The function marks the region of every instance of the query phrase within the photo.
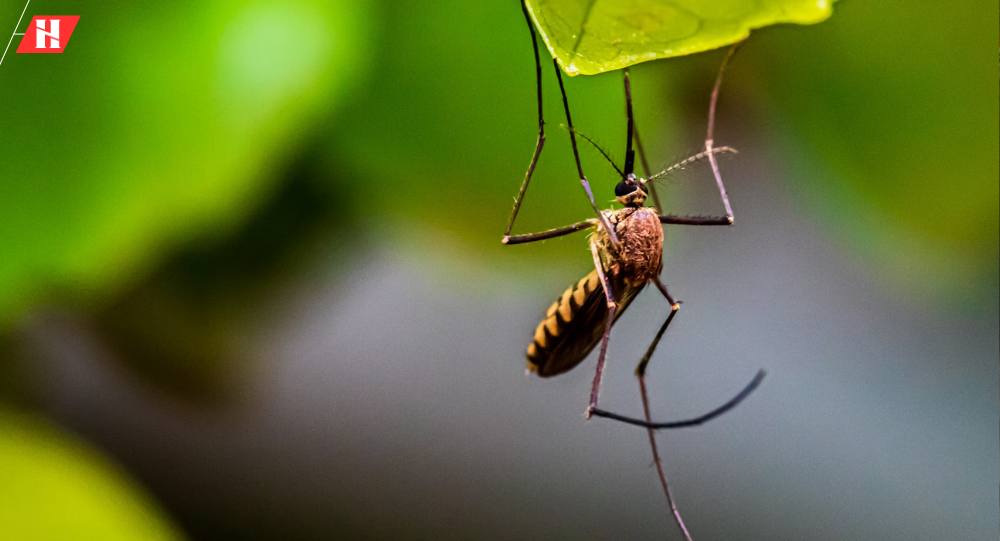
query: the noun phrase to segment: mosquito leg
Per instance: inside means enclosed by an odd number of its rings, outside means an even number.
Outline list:
[[[591,206],[607,232],[613,245],[618,246],[619,242],[615,231],[604,214],[596,204],[590,185],[584,173],[578,149],[575,130],[573,126],[567,96],[564,85],[561,71],[558,64],[554,58],[553,63],[556,74],[562,98],[565,113],[567,121],[567,125],[579,178]]]
[[[639,159],[644,171],[644,176],[648,176],[654,173],[649,165],[647,157],[640,136],[637,126],[633,125],[633,131],[636,149]],[[645,185],[645,189],[649,191],[652,197],[657,212],[663,214],[663,207],[655,185],[656,184],[651,182]]]
[[[605,273],[597,245],[592,239],[590,246],[596,270],[600,279],[605,294],[607,305],[607,315],[594,378],[593,380],[589,403],[586,414],[588,420],[597,410],[600,387],[601,386],[611,328],[615,320],[617,306],[611,284]]]
[[[623,68],[623,79],[626,104],[627,133],[626,154],[624,168],[625,176],[634,173],[634,160],[635,156],[633,148],[634,124],[634,118],[629,68]]]
[[[733,224],[732,218],[728,216],[694,216],[669,214],[667,215],[660,215],[659,219],[662,224],[690,225],[707,226],[729,226]]]
[[[713,175],[717,185],[728,223],[732,224],[734,220],[734,214],[722,178],[713,148],[714,144],[714,132],[716,112],[719,92],[726,67],[734,54],[742,44],[741,42],[732,46],[728,51],[721,64],[715,80],[710,98],[705,144],[705,151],[707,152]]]
[[[538,132],[534,150],[523,180],[516,197],[512,211],[504,233],[503,242],[510,243],[506,240],[510,237],[512,229],[539,158],[544,146],[545,139],[543,111],[541,68],[537,38],[535,31],[524,1],[522,0],[521,5],[524,16],[530,32],[534,54],[536,86],[536,95],[538,122]]]
[[[730,400],[718,407],[697,417],[680,420],[664,422],[654,422],[621,415],[596,408],[591,411],[593,415],[619,421],[628,424],[657,430],[683,428],[699,426],[716,418],[733,409],[749,396],[761,383],[766,375],[766,371],[760,369],[748,384]]]
[[[670,310],[664,322],[638,364],[636,370],[645,421],[652,423],[645,377],[646,368],[656,348],[667,328],[680,309],[680,304],[670,294],[667,288],[658,277],[654,279],[654,283],[670,305]],[[685,524],[674,499],[660,455],[655,437],[655,430],[647,427],[647,433],[649,441],[654,465],[670,511],[683,536],[686,541],[692,541],[691,535]]]
[[[533,242],[561,236],[569,234],[592,227],[598,223],[596,218],[593,218],[565,226],[532,233],[509,235],[505,235],[502,240],[502,244],[517,244]]]
[[[734,215],[721,174],[716,156],[717,153],[728,152],[735,152],[730,147],[714,147],[714,131],[718,97],[725,70],[731,58],[738,49],[742,43],[738,43],[729,49],[720,66],[710,97],[705,145],[705,150],[701,153],[676,164],[667,170],[651,177],[653,179],[675,167],[682,166],[688,161],[702,157],[708,158],[724,209],[725,215],[717,216],[691,216],[668,214],[661,214],[660,219],[661,223],[667,224],[716,226],[717,225],[732,225],[734,221]]]
[[[670,311],[666,319],[663,323],[638,364],[636,370],[636,374],[641,383],[644,379],[646,368],[655,350],[672,320],[680,309],[680,303],[671,296],[666,287],[662,282],[659,277],[654,277],[653,282],[670,305]]]

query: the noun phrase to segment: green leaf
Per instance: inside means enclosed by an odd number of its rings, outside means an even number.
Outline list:
[[[528,9],[549,51],[568,75],[593,75],[626,67],[651,60],[687,55],[728,45],[746,38],[752,29],[779,23],[813,24],[825,20],[832,12],[832,0],[731,0],[725,1],[681,0],[527,0]]]
[[[180,539],[181,535],[163,516],[146,495],[111,464],[86,446],[38,420],[0,410],[0,469],[4,476],[0,491],[0,521],[5,539],[34,540],[97,539],[111,541]]]

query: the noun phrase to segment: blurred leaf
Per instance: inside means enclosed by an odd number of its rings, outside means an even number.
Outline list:
[[[358,235],[342,235],[343,231],[356,230],[355,211],[364,207],[352,201],[352,192],[335,191],[315,179],[332,180],[314,168],[317,158],[309,153],[296,160],[296,165],[284,174],[285,183],[233,233],[223,238],[194,242],[174,251],[153,271],[112,298],[95,313],[94,323],[103,343],[114,353],[112,357],[149,383],[182,398],[215,407],[240,398],[247,382],[242,376],[253,370],[259,357],[247,349],[263,320],[268,320],[289,286],[302,278],[302,272],[311,272],[318,259],[327,268],[348,257]]]
[[[277,3],[260,0],[248,2],[150,2],[112,3],[46,2],[45,11],[81,14],[80,22],[65,55],[9,55],[1,70],[0,100],[5,104],[2,129],[6,136],[0,173],[0,327],[54,288],[85,299],[121,288],[173,246],[194,237],[222,235],[265,195],[303,130],[324,116],[364,67],[365,7],[351,1],[301,0]]]
[[[113,466],[79,442],[36,420],[0,410],[0,469],[3,473],[3,481],[0,485],[0,521],[5,539],[31,540],[98,539],[104,541],[160,540],[179,539],[180,535],[146,496]]]
[[[995,309],[1000,205],[1000,146],[996,47],[998,14],[996,4],[980,0],[977,7],[942,11],[900,10],[897,4],[878,2],[844,3],[835,19],[809,32],[811,39],[803,40],[796,32],[770,33],[752,45],[768,52],[753,56],[768,104],[768,119],[783,138],[784,151],[770,160],[793,168],[788,191],[804,196],[815,215],[842,239],[845,256],[879,269],[885,283],[917,292],[930,304],[944,301],[968,307],[979,305]],[[887,20],[906,31],[887,32]],[[781,53],[795,48],[795,54]]]
[[[832,13],[832,0],[676,0],[668,2],[657,0],[527,0],[527,6],[543,40],[568,75],[592,75],[615,70],[646,61],[686,55],[713,49],[737,42],[747,37],[752,29],[779,23],[813,24],[825,20]]]

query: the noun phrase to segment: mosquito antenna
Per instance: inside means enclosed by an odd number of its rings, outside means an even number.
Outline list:
[[[600,145],[590,137],[584,133],[576,129],[576,134],[592,145],[606,160],[616,171],[620,176],[624,177],[625,173],[618,167],[613,159],[607,151]],[[565,125],[561,125],[564,129],[568,129]]]
[[[623,70],[623,76],[626,102],[627,130],[626,156],[625,160],[623,177],[634,173],[634,168],[635,156],[633,148],[634,122],[631,87],[630,78],[628,67]]]
[[[722,146],[720,147],[713,147],[709,150],[706,150],[693,155],[671,165],[665,169],[647,178],[645,182],[651,182],[666,176],[675,171],[680,170],[696,162],[707,158],[711,155],[730,153],[734,154],[739,152],[736,149],[728,146]]]

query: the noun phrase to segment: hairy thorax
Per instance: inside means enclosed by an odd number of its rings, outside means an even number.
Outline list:
[[[613,276],[621,276],[628,285],[637,286],[643,284],[660,273],[662,262],[663,230],[657,213],[653,208],[641,207],[628,207],[618,210],[604,211],[609,221],[614,227],[620,242],[620,248],[616,251],[603,227],[599,224],[595,233],[595,241],[599,247],[605,270]]]

